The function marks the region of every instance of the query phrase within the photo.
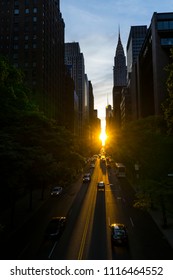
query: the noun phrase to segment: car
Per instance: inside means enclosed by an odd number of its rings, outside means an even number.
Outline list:
[[[111,240],[113,245],[127,245],[128,243],[128,237],[127,230],[125,225],[121,223],[113,223],[110,225],[111,231]]]
[[[95,164],[93,163],[91,163],[90,166],[90,168],[95,168]]]
[[[65,227],[66,223],[66,217],[65,217],[59,216],[61,217],[52,217],[52,218],[49,223],[46,229],[45,233],[45,237],[48,238],[52,239],[60,237]]]
[[[97,190],[101,190],[105,191],[105,183],[103,181],[99,181],[101,182],[98,182],[97,186]]]
[[[63,190],[63,188],[59,186],[56,186],[52,188],[51,192],[51,196],[57,196],[61,194]]]
[[[85,173],[87,174],[84,174],[83,178],[83,182],[86,183],[90,182],[91,181],[91,177],[90,173]]]

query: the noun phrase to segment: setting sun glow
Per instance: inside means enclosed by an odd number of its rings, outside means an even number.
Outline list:
[[[105,144],[107,137],[106,133],[104,129],[102,129],[102,131],[100,135],[100,138],[102,142],[102,146],[105,146]]]

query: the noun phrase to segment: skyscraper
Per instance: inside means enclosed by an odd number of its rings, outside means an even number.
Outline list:
[[[136,69],[136,65],[138,57],[142,47],[142,45],[146,36],[147,32],[147,28],[146,24],[141,26],[131,26],[129,35],[126,49],[127,51],[127,84],[129,96],[131,100],[131,115],[132,119],[134,119],[138,118],[139,114],[138,106],[139,100],[138,96],[137,96],[135,88],[137,87],[137,85],[134,81],[134,77]]]
[[[131,75],[130,91],[132,94],[132,109],[133,119],[138,118],[142,118],[153,115],[159,115],[163,114],[162,108],[162,104],[165,99],[167,95],[167,91],[166,82],[168,75],[167,71],[165,71],[166,66],[170,63],[170,49],[173,45],[173,12],[162,13],[158,13],[154,12],[151,19],[151,23],[148,29],[136,62],[133,67]],[[134,112],[138,112],[135,115]]]
[[[132,68],[133,64],[137,61],[137,58],[141,49],[141,47],[144,41],[147,31],[147,26],[145,25],[141,25],[143,26],[131,26],[129,35],[127,45],[127,70],[128,80],[130,77],[130,73],[132,72]]]
[[[126,86],[127,82],[127,74],[126,59],[120,36],[120,33],[119,33],[117,46],[116,49],[114,60],[113,74],[114,80],[114,87],[122,87]]]
[[[30,88],[31,88],[40,107],[48,117],[56,119],[61,124],[63,123],[64,105],[63,100],[64,90],[63,86],[64,82],[64,30],[65,27],[60,10],[59,0],[35,0],[31,1],[27,0],[19,1],[0,1],[0,54],[7,56],[13,65],[23,70],[25,75],[25,79]]]
[[[80,50],[80,47],[78,42],[74,42],[70,43],[65,43],[65,64],[71,67],[71,77],[73,78],[75,86],[75,90],[78,97],[78,135],[83,136],[84,119],[84,115],[85,95],[85,77],[86,79],[85,72],[84,57]]]
[[[120,35],[120,33],[119,31],[118,41],[115,53],[114,61],[113,74],[113,110],[115,123],[117,127],[120,127],[121,121],[120,102],[121,104],[121,92],[124,87],[126,87],[127,83],[127,74],[126,59],[123,48]]]

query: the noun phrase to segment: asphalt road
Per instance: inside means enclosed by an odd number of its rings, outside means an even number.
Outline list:
[[[173,251],[151,217],[147,212],[134,208],[133,203],[135,198],[133,189],[125,178],[117,179],[114,172],[112,171],[108,173],[104,165],[100,164],[98,159],[93,173],[91,183],[88,185],[81,184],[81,191],[85,190],[85,197],[83,200],[82,204],[76,200],[73,206],[69,217],[70,223],[67,227],[62,238],[57,243],[50,257],[52,259],[67,259],[72,260],[79,259],[90,260],[107,259],[132,260],[136,259],[141,260],[149,259],[154,260],[169,259],[173,259]],[[125,247],[121,246],[117,247],[111,245],[110,230],[109,224],[113,222],[120,222],[126,224],[128,230],[129,240],[129,246]],[[105,192],[96,190],[97,182],[102,180],[105,182],[106,186]],[[73,216],[76,213],[75,208],[78,207],[78,214],[74,220]],[[78,205],[80,205],[80,212],[78,206]]]
[[[131,260],[143,260],[147,259],[156,260],[166,260],[173,259],[173,250],[168,243],[148,213],[132,207],[135,198],[133,189],[129,184],[126,178],[117,179],[113,170],[108,172],[104,164],[98,159],[92,174],[92,178],[90,183],[82,183],[81,179],[69,189],[57,198],[50,198],[44,205],[26,225],[9,242],[7,250],[3,251],[4,259],[31,259],[88,260],[102,260],[106,259]],[[67,216],[67,225],[61,237],[57,241],[45,240],[44,236],[44,232],[48,222],[52,216]],[[129,242],[129,246],[111,246],[110,228],[109,225],[113,222],[120,222],[126,224],[128,230]],[[105,191],[97,191],[97,182],[102,180],[106,183]]]

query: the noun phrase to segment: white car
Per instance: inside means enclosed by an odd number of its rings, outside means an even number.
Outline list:
[[[56,187],[53,187],[51,192],[51,196],[57,196],[61,194],[63,189],[63,188],[59,186],[54,186]]]
[[[91,175],[92,174],[88,173],[84,175],[83,178],[83,182],[86,183],[91,181]]]
[[[103,181],[100,181],[99,183],[98,181],[97,188],[99,190],[105,191],[105,183]]]

